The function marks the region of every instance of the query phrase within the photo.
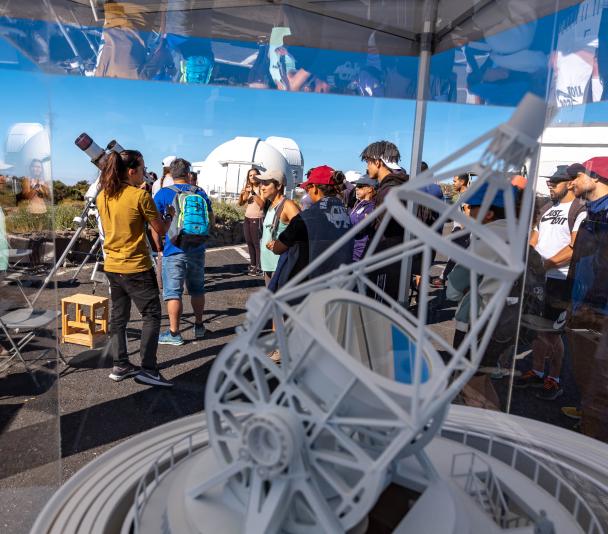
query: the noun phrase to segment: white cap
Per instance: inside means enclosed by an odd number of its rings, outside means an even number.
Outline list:
[[[362,174],[359,172],[354,170],[350,170],[345,172],[345,177],[347,181],[353,183],[357,181],[361,178]]]
[[[391,170],[400,170],[402,169],[398,162],[391,162],[384,158],[381,158],[381,160],[385,165],[385,166]]]
[[[166,167],[168,168],[172,162],[176,159],[176,156],[174,155],[169,155],[171,156],[166,156],[162,161],[162,167]]]

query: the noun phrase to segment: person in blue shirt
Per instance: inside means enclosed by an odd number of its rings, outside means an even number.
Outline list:
[[[203,339],[206,329],[203,320],[205,301],[204,276],[206,247],[204,243],[197,247],[186,251],[179,248],[166,237],[162,251],[163,260],[162,265],[163,299],[166,303],[169,320],[169,330],[161,334],[159,338],[159,344],[182,345],[184,341],[180,333],[180,320],[183,308],[182,300],[184,281],[188,290],[195,318],[194,335],[196,339]],[[171,188],[176,187],[183,191],[188,191],[195,187],[189,184],[190,163],[182,158],[177,158],[170,165],[170,173],[175,184],[171,187],[164,187],[159,190],[154,197],[154,201],[160,214],[168,218],[167,211],[172,204],[177,192]],[[203,189],[196,187],[196,193],[203,197],[208,207],[210,225],[212,228],[214,221],[211,202]],[[158,248],[160,240],[154,236]]]

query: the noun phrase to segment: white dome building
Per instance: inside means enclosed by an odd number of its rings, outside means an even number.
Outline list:
[[[265,140],[255,137],[237,137],[220,145],[210,153],[205,161],[193,163],[193,168],[199,175],[197,184],[209,192],[214,192],[221,195],[236,195],[241,191],[249,169],[254,166],[263,171],[270,169],[280,169],[285,173],[287,180],[287,190],[293,190],[295,184],[302,181],[304,163],[302,154],[296,142],[290,138],[276,137],[270,137]]]
[[[33,160],[38,160],[42,163],[43,171],[43,176],[46,180],[50,180],[51,176],[51,150],[49,136],[44,126],[38,123],[14,123],[8,131],[5,144],[4,167],[8,170],[9,174],[16,176],[28,176],[30,172],[30,166]]]

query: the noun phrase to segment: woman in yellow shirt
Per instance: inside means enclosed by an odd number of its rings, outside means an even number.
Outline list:
[[[170,225],[171,214],[165,221],[161,218],[149,193],[140,188],[144,180],[145,167],[142,154],[134,150],[125,150],[119,153],[111,152],[104,165],[100,180],[100,192],[97,198],[97,206],[105,237],[103,246],[105,255],[104,270],[109,280],[112,304],[110,325],[111,333],[111,348],[114,364],[110,378],[117,382],[134,375],[136,382],[153,386],[172,387],[172,383],[163,378],[158,369],[156,360],[157,344],[161,319],[161,307],[158,287],[145,231],[145,223],[149,224],[158,234],[164,235]],[[130,363],[127,353],[126,327],[130,318],[131,302],[135,304],[142,316],[143,322],[140,351],[141,359],[141,369]]]

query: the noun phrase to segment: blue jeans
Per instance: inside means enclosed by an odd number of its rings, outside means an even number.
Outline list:
[[[163,300],[181,300],[183,292],[184,281],[191,297],[196,297],[205,294],[204,284],[205,253],[200,251],[192,254],[185,253],[175,254],[163,257],[162,266],[163,294]]]

